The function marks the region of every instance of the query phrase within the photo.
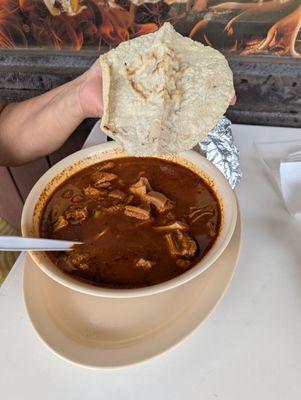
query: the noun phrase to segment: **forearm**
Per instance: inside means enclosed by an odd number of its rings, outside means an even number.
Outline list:
[[[86,116],[81,107],[79,93],[84,77],[80,77],[75,80],[35,98],[19,103],[12,104],[7,106],[0,115],[0,165],[20,165],[50,153],[60,147]]]

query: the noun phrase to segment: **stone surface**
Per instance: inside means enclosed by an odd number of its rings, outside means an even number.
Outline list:
[[[300,59],[295,59],[287,57],[262,56],[244,57],[234,56],[236,57],[229,57],[229,62],[234,73],[236,94],[238,99],[236,106],[229,109],[228,116],[233,122],[242,123],[247,123],[263,125],[275,125],[284,126],[301,127],[301,64]]]
[[[263,56],[238,56],[228,55],[228,59],[234,74],[235,87],[238,99],[237,104],[229,109],[227,115],[233,122],[251,124],[301,127],[301,60],[287,57]],[[99,55],[94,52],[68,53],[43,53],[31,51],[0,51],[0,102],[6,102],[19,101],[34,96],[59,85],[77,76],[89,67]]]

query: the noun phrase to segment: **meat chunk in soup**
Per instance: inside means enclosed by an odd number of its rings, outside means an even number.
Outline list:
[[[104,213],[109,214],[116,214],[122,211],[124,206],[116,204],[118,205],[113,205],[108,207],[104,209]]]
[[[104,182],[100,181],[96,181],[95,183],[94,181],[94,185],[96,188],[105,190],[106,189],[110,189],[112,186],[110,181]]]
[[[75,225],[83,223],[88,217],[88,212],[87,207],[78,207],[76,208],[70,208],[66,210],[64,214],[65,218],[70,224]]]
[[[131,185],[130,187],[130,191],[134,194],[140,197],[144,198],[147,193],[152,190],[148,180],[146,177],[142,176],[136,183]]]
[[[96,171],[91,176],[91,178],[94,183],[94,185],[97,185],[105,183],[110,182],[118,178],[119,177],[115,174],[110,172]]]
[[[109,198],[110,197],[117,200],[121,201],[125,200],[126,196],[127,197],[126,193],[125,193],[122,191],[118,189],[114,189],[116,190],[112,190],[109,194]]]
[[[148,270],[152,268],[156,263],[153,261],[148,260],[143,258],[141,258],[135,263],[136,267],[141,268],[144,270]]]
[[[65,257],[66,264],[67,264],[70,270],[78,269],[82,270],[86,270],[89,269],[89,265],[88,263],[89,257],[87,254],[83,254],[75,252],[72,255],[72,253],[68,256]]]
[[[190,237],[187,233],[177,230],[177,231],[173,233],[169,233],[165,235],[168,247],[170,252],[172,256],[178,256],[191,258],[192,257],[196,254],[197,250],[197,245],[194,239]]]
[[[97,199],[101,196],[101,192],[96,188],[91,185],[87,185],[89,186],[83,188],[83,192],[86,197],[90,199]]]
[[[66,227],[67,225],[68,227],[68,222],[63,216],[59,216],[57,220],[54,224],[53,228],[53,232],[56,232]]]
[[[168,225],[162,226],[157,226],[153,227],[154,230],[159,231],[166,231],[164,232],[179,230],[188,230],[189,228],[189,226],[184,222],[180,221],[176,221]]]
[[[150,210],[145,209],[140,207],[132,206],[127,205],[126,207],[125,205],[125,210],[124,212],[126,216],[131,217],[142,220],[150,220],[151,216],[150,214]]]
[[[98,167],[98,171],[103,171],[110,170],[114,167],[114,163],[111,161],[107,161],[109,162],[106,162],[100,166]]]
[[[154,191],[151,191],[147,194],[144,197],[146,201],[147,202],[155,206],[155,207],[159,212],[163,212],[167,211],[171,209],[173,205],[172,201],[170,200],[162,193]]]
[[[176,265],[178,266],[182,269],[186,269],[190,267],[191,265],[191,261],[187,259],[179,258],[176,261]]]

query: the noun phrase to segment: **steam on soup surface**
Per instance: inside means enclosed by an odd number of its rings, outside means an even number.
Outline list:
[[[75,278],[99,286],[118,288],[133,288],[157,284],[178,276],[192,267],[209,251],[217,237],[220,228],[221,218],[220,206],[217,197],[209,185],[193,171],[170,161],[149,157],[143,158],[127,157],[102,162],[80,171],[61,184],[51,196],[43,211],[40,228],[40,237],[78,241],[83,243],[70,252],[49,252],[48,256],[59,268]]]

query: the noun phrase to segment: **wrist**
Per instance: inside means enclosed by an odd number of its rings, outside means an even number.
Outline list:
[[[97,118],[101,117],[103,113],[102,80],[102,72],[98,60],[92,65],[92,67],[78,78],[78,94],[79,102],[84,118]]]
[[[65,85],[62,91],[52,98],[50,102],[44,107],[43,113],[45,120],[49,119],[51,124],[57,128],[58,132],[60,132],[60,138],[65,138],[67,134],[69,136],[84,119],[85,117],[79,101],[78,91],[79,89],[79,82],[73,81]]]
[[[77,77],[72,83],[72,87],[70,93],[69,92],[70,98],[69,107],[73,109],[69,111],[79,118],[81,123],[84,119],[88,118],[88,114],[86,108],[85,108],[81,98],[82,85],[84,84],[84,80],[82,76]]]
[[[62,93],[58,95],[57,101],[58,117],[64,122],[68,124],[72,122],[78,124],[80,124],[86,117],[86,113],[82,106],[80,99],[80,89],[82,82],[80,77],[70,82],[66,89]]]

